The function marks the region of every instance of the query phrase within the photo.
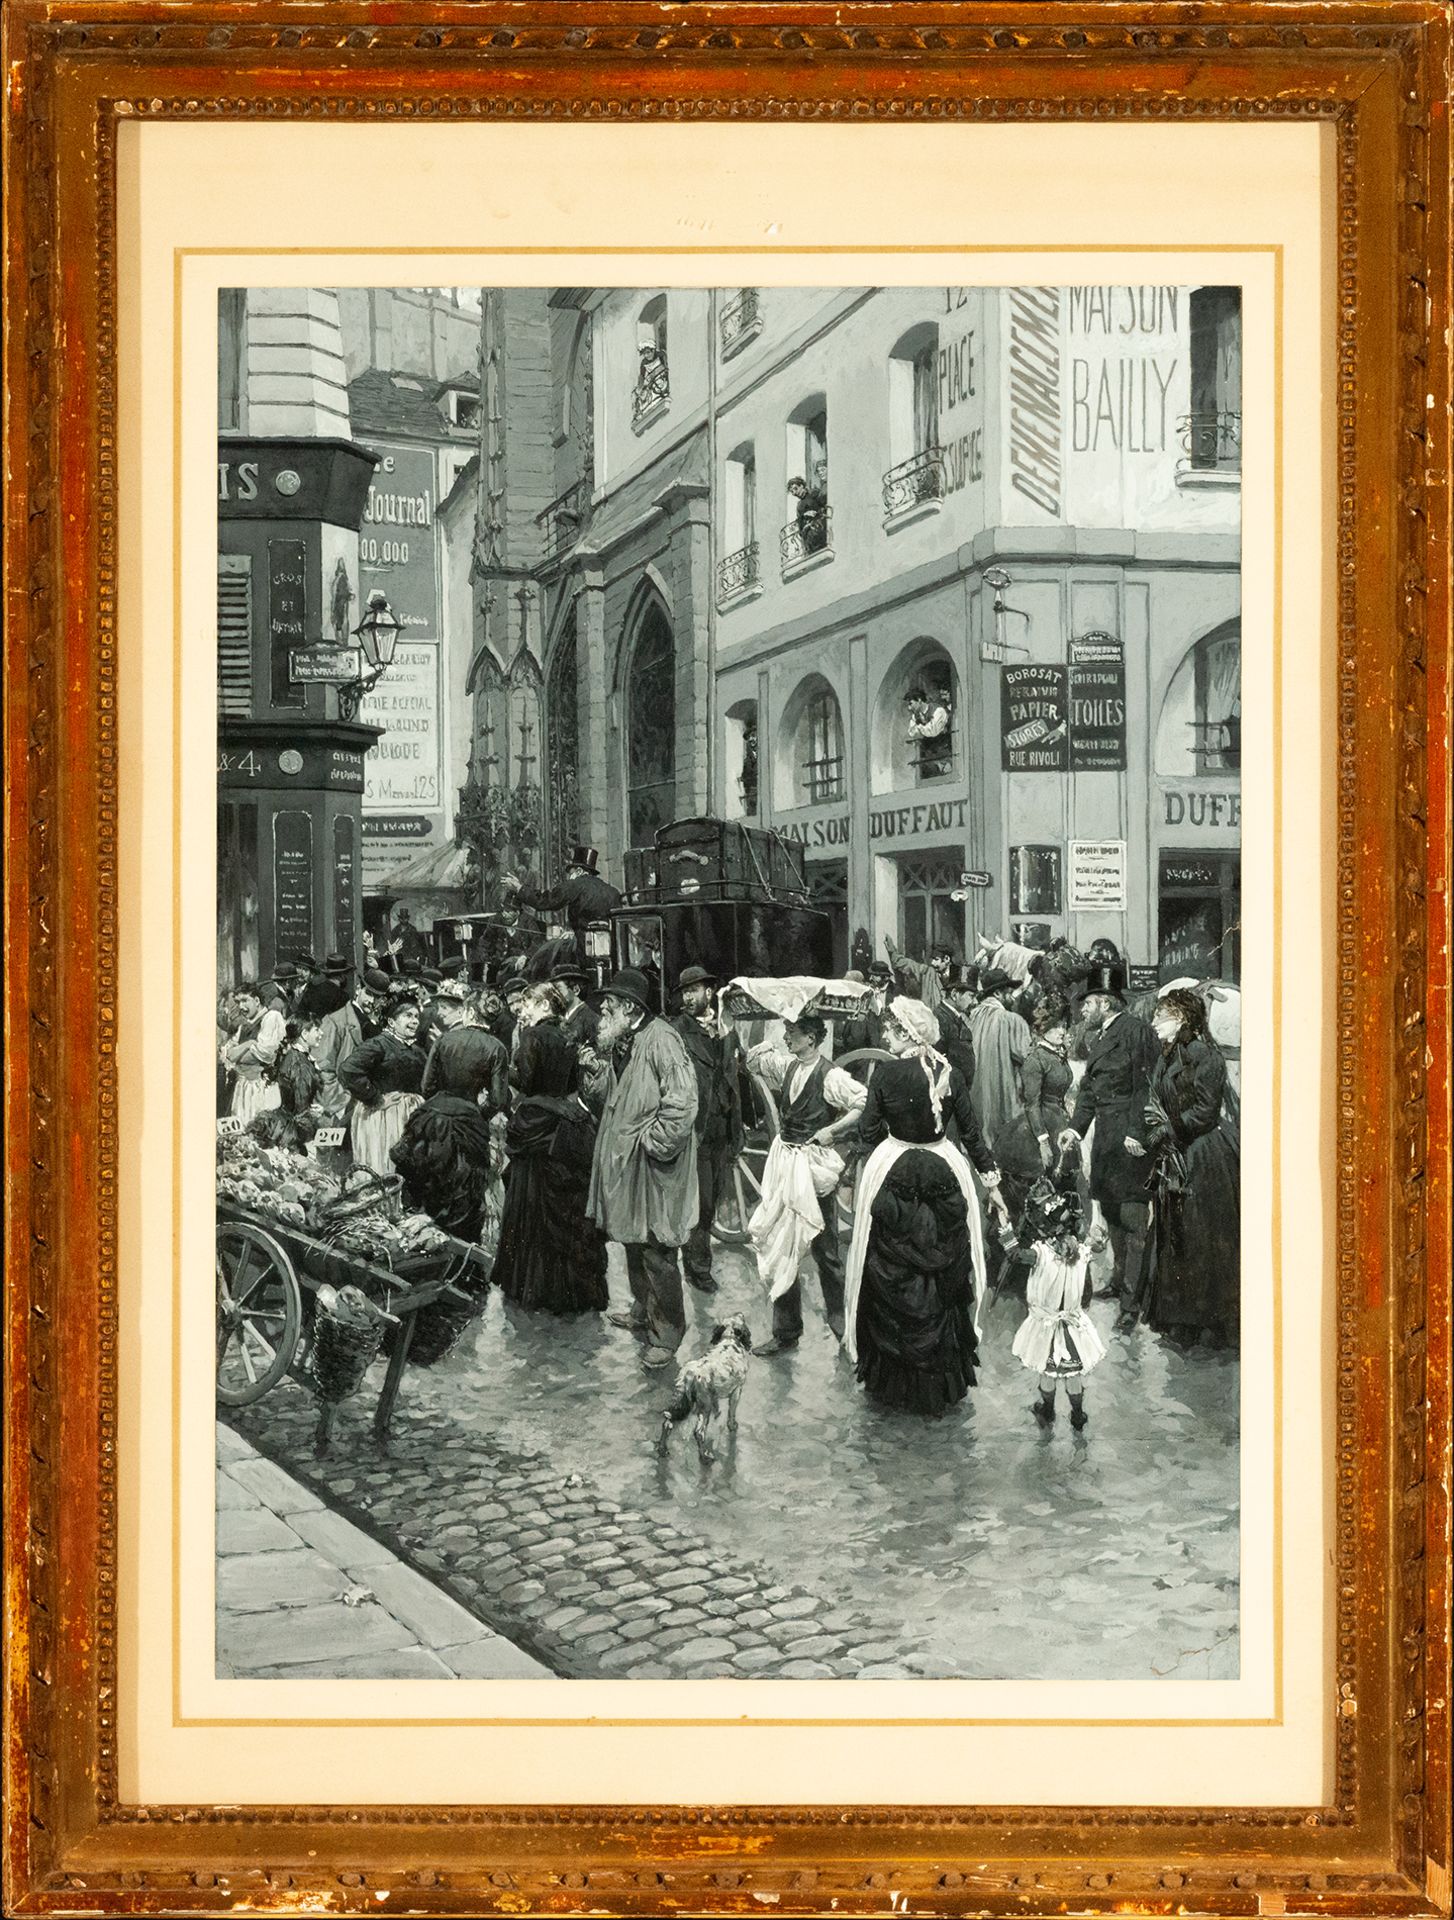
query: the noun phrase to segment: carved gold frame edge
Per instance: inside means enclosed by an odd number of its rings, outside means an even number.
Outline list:
[[[1388,1912],[1448,1911],[1448,1114],[1449,8],[1432,0],[1116,5],[687,6],[667,19],[632,5],[412,6],[411,18],[202,0],[64,9],[34,0],[7,8],[9,1372],[7,1866],[18,1911],[221,1910],[243,1896],[251,1907],[876,1910],[888,1890],[954,1912],[1063,1910]],[[116,130],[122,118],[1330,118],[1337,134],[1337,1419],[1335,1793],[1322,1809],[270,1808],[125,1807],[116,1786],[117,1069]],[[863,61],[899,60],[931,84],[960,61],[1050,56],[1166,66],[1167,90],[907,99],[852,80]],[[95,399],[69,381],[55,349],[66,288],[62,235],[73,198],[87,207],[98,257],[88,320]],[[1232,98],[1174,92],[1188,60],[1281,67],[1302,60],[1302,81]],[[226,92],[228,76],[284,51],[329,76],[336,93]],[[1371,258],[1393,261],[1397,304],[1385,370],[1370,365]],[[619,85],[623,67],[679,56],[699,92],[636,92],[630,99],[588,84]],[[93,1453],[75,1476],[75,1405],[59,1392],[63,1378],[95,1380]],[[1389,431],[1397,437],[1386,497],[1367,424],[1381,374]],[[408,1869],[374,1864],[390,1834],[425,1840],[441,1864]],[[77,1124],[66,1106],[88,1063],[94,1095],[86,1153],[69,1152]],[[1363,1472],[1371,1432],[1389,1447],[1382,1524]],[[144,89],[95,91],[84,74],[121,63]],[[345,1835],[359,1868],[302,1866],[311,1845],[327,1856]],[[523,95],[537,61],[575,84]],[[265,1830],[283,1850],[276,1868],[246,1864]],[[1387,774],[1391,816],[1369,801],[1370,773]],[[731,97],[771,68],[779,93]],[[1398,630],[1381,656],[1368,637],[1391,614]],[[68,132],[88,139],[80,192]],[[1369,1603],[1380,1593],[1392,1617],[1370,1632]],[[1385,150],[1373,150],[1363,123],[1377,109]],[[1370,527],[1391,526],[1387,574]]]

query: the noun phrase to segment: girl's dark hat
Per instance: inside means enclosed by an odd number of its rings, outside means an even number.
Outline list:
[[[1118,966],[1094,966],[1088,969],[1083,990],[1085,997],[1097,994],[1108,996],[1119,1001],[1124,999],[1126,984],[1124,969]]]
[[[644,1010],[649,1010],[651,997],[650,985],[645,975],[636,969],[626,968],[620,970],[608,980],[603,990],[603,997],[612,997],[633,1002]]]

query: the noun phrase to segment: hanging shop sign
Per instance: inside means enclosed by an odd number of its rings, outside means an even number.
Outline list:
[[[1127,971],[1128,990],[1138,993],[1154,990],[1159,984],[1160,970],[1158,966],[1130,965]]]
[[[981,889],[990,887],[993,883],[993,877],[990,872],[983,870],[961,870],[959,877],[960,888],[970,888]]]
[[[1069,764],[1067,668],[1055,663],[1029,663],[1001,668],[1001,708],[1002,770],[1006,772],[1065,771]]]
[[[1104,632],[1091,632],[1071,639],[1069,651],[1069,707],[1070,769],[1077,771],[1124,771],[1127,763],[1126,732],[1126,686],[1123,644],[1119,638]]]
[[[289,651],[289,677],[293,684],[346,685],[361,678],[361,654],[358,648],[312,646]]]
[[[1069,905],[1072,910],[1124,911],[1126,904],[1126,842],[1122,840],[1072,840],[1068,848],[1069,882]]]

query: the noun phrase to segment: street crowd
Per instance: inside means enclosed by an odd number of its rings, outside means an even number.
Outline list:
[[[811,1269],[826,1320],[866,1392],[885,1404],[932,1416],[958,1403],[974,1383],[987,1293],[1023,1273],[1026,1308],[1012,1351],[1038,1384],[1031,1411],[1048,1426],[1064,1388],[1073,1425],[1086,1424],[1085,1381],[1108,1351],[1087,1310],[1096,1293],[1115,1299],[1118,1333],[1144,1322],[1173,1344],[1236,1347],[1239,1328],[1238,1100],[1208,1018],[1216,992],[1180,982],[1133,1006],[1120,954],[1107,942],[1039,951],[987,936],[970,966],[941,949],[921,959],[887,943],[887,957],[833,984],[853,1010],[830,1023],[811,994],[750,1047],[724,1015],[719,982],[698,965],[679,973],[669,1016],[654,1012],[656,982],[622,967],[597,991],[577,942],[568,936],[480,984],[463,958],[432,968],[417,936],[386,951],[387,966],[303,955],[225,996],[218,1009],[219,1111],[274,1145],[335,1156],[402,1183],[404,1199],[452,1235],[492,1249],[494,1280],[521,1309],[552,1314],[601,1313],[641,1342],[646,1367],[669,1366],[687,1334],[685,1288],[714,1294],[714,1233],[749,1131],[776,1113],[747,1230],[763,1284],[763,1320],[753,1352],[787,1362],[804,1334],[804,1274]],[[607,1244],[623,1247],[630,1305],[609,1312]],[[850,1231],[840,1232],[839,1194],[853,1194]]]

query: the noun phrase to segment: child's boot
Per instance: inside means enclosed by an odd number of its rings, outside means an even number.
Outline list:
[[[1084,1407],[1084,1393],[1072,1393],[1069,1396],[1071,1410],[1070,1421],[1073,1428],[1077,1430],[1083,1429],[1088,1424],[1088,1417]]]
[[[1041,1427],[1049,1427],[1055,1421],[1055,1391],[1053,1387],[1047,1391],[1043,1386],[1039,1391],[1039,1397],[1033,1408],[1034,1416]]]

